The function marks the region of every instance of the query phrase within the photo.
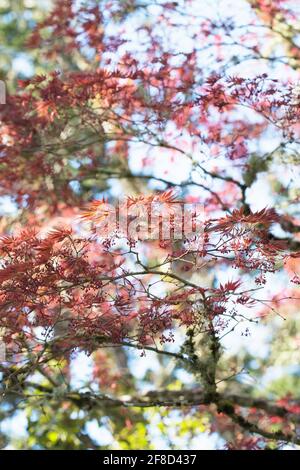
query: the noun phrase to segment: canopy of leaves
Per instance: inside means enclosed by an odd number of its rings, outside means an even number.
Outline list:
[[[0,104],[0,336],[5,356],[1,363],[0,446],[37,449],[111,449],[200,448],[204,444],[227,449],[280,449],[284,446],[300,446],[299,348],[300,220],[299,207],[300,27],[297,1],[241,0],[238,8],[228,8],[229,0],[209,0],[205,13],[197,0],[164,1],[132,0],[43,1],[1,2],[0,39],[1,46],[0,77],[6,84],[6,104]],[[138,216],[152,222],[150,210],[162,208],[171,228],[169,238],[134,238],[119,227],[104,236],[103,228],[111,225],[112,208],[120,199],[119,214],[130,208],[132,224]],[[205,212],[200,236],[174,237],[182,219],[176,218],[174,207],[198,203]],[[23,432],[16,435],[9,430],[18,419],[24,420]]]

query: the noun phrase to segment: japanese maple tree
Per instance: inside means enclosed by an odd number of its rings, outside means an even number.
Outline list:
[[[7,422],[21,411],[27,416],[27,437],[12,440],[16,447],[59,449],[105,448],[152,449],[164,443],[167,448],[198,448],[202,432],[210,434],[216,448],[251,450],[300,445],[299,348],[300,220],[299,209],[300,27],[298,2],[285,0],[241,0],[235,10],[229,1],[210,0],[205,9],[199,0],[157,1],[116,0],[58,1],[42,4],[26,0],[2,7],[3,19],[0,30],[6,58],[22,55],[25,71],[4,61],[0,75],[7,88],[6,104],[0,105],[0,199],[2,206],[0,249],[0,331],[3,345],[0,417]],[[110,444],[100,443],[89,430],[92,422],[111,433]],[[81,363],[88,364],[89,371],[80,379]],[[190,232],[180,231],[183,220],[190,223]],[[169,233],[162,233],[162,218],[167,219]],[[201,223],[196,220],[195,206],[202,209]],[[157,235],[146,237],[142,226],[148,222],[147,231]],[[3,429],[1,436],[4,447],[9,437]],[[125,213],[129,215],[122,227],[118,223]],[[189,208],[183,217],[177,215],[184,206]],[[196,221],[202,230],[194,232]],[[11,34],[19,38],[12,44]]]

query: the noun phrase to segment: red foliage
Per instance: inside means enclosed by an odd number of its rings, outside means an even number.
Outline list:
[[[259,302],[255,292],[267,283],[269,275],[281,270],[282,260],[293,282],[299,284],[299,252],[287,253],[290,239],[273,234],[279,226],[295,234],[297,230],[281,206],[252,211],[248,201],[248,192],[259,173],[267,171],[274,154],[266,155],[261,151],[269,134],[279,143],[274,152],[299,144],[300,97],[295,84],[258,71],[247,78],[236,72],[227,73],[230,64],[236,66],[236,57],[227,47],[245,45],[241,60],[261,58],[261,45],[275,29],[278,18],[284,18],[289,26],[297,21],[286,1],[252,0],[250,6],[258,14],[250,22],[258,32],[234,31],[234,21],[226,17],[216,20],[183,14],[181,5],[190,2],[159,2],[157,22],[137,22],[137,32],[143,39],[135,51],[128,32],[131,15],[144,9],[149,13],[147,4],[131,1],[84,2],[82,7],[75,0],[55,1],[53,10],[32,32],[26,47],[38,50],[46,60],[58,64],[58,70],[19,81],[17,92],[7,97],[7,105],[0,109],[1,196],[9,196],[17,207],[18,223],[5,219],[1,226],[3,235],[0,241],[0,327],[5,327],[5,341],[20,352],[25,338],[37,349],[41,347],[40,329],[47,340],[56,337],[59,322],[65,327],[60,339],[60,349],[92,351],[101,343],[120,345],[123,341],[134,341],[139,347],[173,341],[175,326],[188,328],[207,323],[217,336]],[[140,241],[117,231],[104,238],[97,227],[110,213],[113,197],[107,189],[112,178],[145,183],[140,194],[135,184],[120,209],[140,207],[143,216],[148,218],[151,204],[162,205],[175,229],[174,205],[199,201],[207,212],[201,236],[187,236],[179,241],[174,238]],[[103,388],[117,388],[118,374],[113,371],[105,377],[107,356],[98,354],[95,376]],[[260,449],[260,439],[243,437],[228,445],[229,449]],[[180,160],[178,175],[183,191],[179,201],[173,188],[177,183],[168,176]],[[190,45],[185,49],[176,43],[181,29],[179,18],[183,23]],[[236,275],[221,283],[215,274],[229,268],[235,268]],[[76,57],[69,67],[60,66],[59,57]],[[210,50],[213,65],[204,68],[205,49]],[[282,405],[292,413],[300,412],[294,403],[283,401]],[[144,153],[138,175],[132,169],[138,161],[140,147]],[[155,158],[166,168],[157,176]],[[167,28],[174,41],[165,41],[162,32]],[[190,167],[189,177],[180,175],[183,166]],[[66,216],[66,227],[56,226]],[[262,417],[256,409],[251,416]],[[280,196],[289,189],[281,187]],[[279,304],[278,298],[273,297],[273,304]],[[262,24],[270,26],[267,34]],[[293,55],[297,63],[299,51]]]

